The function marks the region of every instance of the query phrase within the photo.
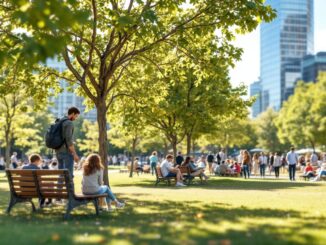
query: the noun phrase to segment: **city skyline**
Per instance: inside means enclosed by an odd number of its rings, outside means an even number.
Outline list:
[[[258,80],[260,73],[260,27],[258,27],[254,32],[243,35],[238,35],[235,41],[235,45],[239,47],[243,48],[243,53],[241,61],[237,62],[235,68],[230,70],[230,75],[233,86],[236,86],[242,83],[248,86],[252,83]],[[323,10],[326,9],[326,1],[318,0],[314,0],[314,10],[315,14],[314,23],[314,27],[315,31],[314,36],[314,54],[315,54],[321,51],[326,51],[326,19],[324,16]]]

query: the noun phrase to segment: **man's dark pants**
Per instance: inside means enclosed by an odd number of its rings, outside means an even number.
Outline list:
[[[289,167],[289,176],[290,180],[295,180],[296,165],[297,164],[290,164]]]

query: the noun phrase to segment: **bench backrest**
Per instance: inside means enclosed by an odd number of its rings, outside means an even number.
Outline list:
[[[44,198],[60,198],[67,199],[69,195],[74,195],[73,186],[70,180],[68,170],[6,170],[11,192],[18,197],[27,198],[41,197]]]
[[[72,186],[69,186],[69,178],[68,171],[66,170],[35,170],[40,195],[45,198],[60,198],[67,199],[69,194],[69,190],[72,190]]]
[[[39,197],[37,184],[35,180],[34,174],[32,170],[6,170],[7,175],[10,189],[11,193],[18,197],[27,198],[32,198]]]
[[[179,168],[182,174],[190,174],[190,170],[188,166],[180,166]]]

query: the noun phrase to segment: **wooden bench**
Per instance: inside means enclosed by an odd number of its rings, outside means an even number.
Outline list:
[[[321,176],[321,181],[326,181],[326,176],[324,175]]]
[[[68,170],[6,170],[8,180],[10,189],[10,199],[7,211],[8,214],[14,205],[18,203],[27,202],[31,203],[33,212],[36,210],[32,198],[51,198],[64,199],[68,200],[66,207],[66,212],[64,216],[65,219],[69,218],[71,212],[74,208],[92,202],[94,205],[97,216],[99,213],[99,198],[106,197],[106,194],[94,195],[75,194],[73,183],[70,178]]]
[[[156,185],[157,187],[158,183],[162,182],[166,182],[166,184],[171,185],[171,180],[175,180],[176,182],[176,177],[163,177],[161,170],[161,169],[159,166],[155,168],[156,180],[155,186]]]
[[[191,184],[191,182],[196,178],[194,177],[198,177],[200,180],[201,185],[203,182],[202,176],[200,175],[195,176],[191,176],[192,171],[191,170],[189,166],[180,166],[179,168],[182,174],[187,181],[187,184]]]

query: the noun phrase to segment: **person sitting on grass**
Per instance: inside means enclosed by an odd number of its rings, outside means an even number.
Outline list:
[[[320,181],[322,176],[326,176],[326,163],[323,163],[320,168],[316,177],[313,181]]]
[[[100,156],[97,154],[90,154],[87,158],[83,166],[82,190],[84,195],[102,194],[106,193],[107,195],[106,199],[107,205],[107,211],[112,211],[111,203],[115,204],[116,208],[123,208],[125,205],[125,203],[119,202],[111,190],[107,185],[103,185],[103,170],[104,168],[101,162]]]
[[[315,172],[313,167],[312,167],[310,162],[308,162],[307,165],[304,170],[303,176],[310,178],[315,177]]]
[[[240,164],[239,164],[236,162],[235,161],[233,168],[234,173],[238,174],[239,176],[241,172],[241,168]]]
[[[182,187],[187,186],[182,183],[182,174],[179,168],[179,164],[175,167],[173,167],[173,156],[169,154],[165,157],[167,158],[162,162],[160,166],[163,177],[176,177],[177,181],[176,182],[176,186],[178,187]]]

